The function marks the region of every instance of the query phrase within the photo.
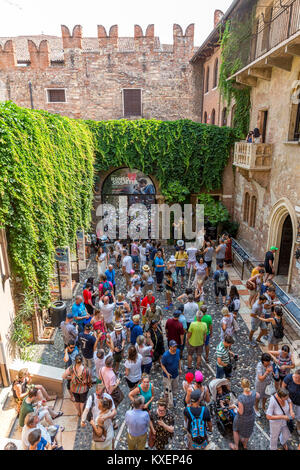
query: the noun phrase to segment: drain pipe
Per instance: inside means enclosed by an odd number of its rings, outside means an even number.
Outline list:
[[[32,86],[32,82],[30,81],[28,82],[29,88],[30,99],[31,109],[34,109],[33,100]]]

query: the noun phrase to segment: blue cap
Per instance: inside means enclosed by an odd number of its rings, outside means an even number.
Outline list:
[[[73,318],[73,314],[72,313],[68,313],[67,316],[68,319],[72,319]]]
[[[171,347],[173,347],[177,346],[177,342],[175,340],[171,340],[169,343],[170,348]]]

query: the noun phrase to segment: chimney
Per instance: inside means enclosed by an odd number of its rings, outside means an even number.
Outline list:
[[[215,10],[214,15],[214,29],[220,21],[224,15],[224,13],[220,10]]]

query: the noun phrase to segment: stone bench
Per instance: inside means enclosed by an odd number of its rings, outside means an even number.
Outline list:
[[[49,394],[55,394],[59,397],[63,397],[63,381],[62,376],[65,371],[65,369],[60,368],[29,361],[24,361],[17,359],[10,364],[9,369],[11,379],[12,383],[16,378],[17,374],[20,369],[27,368],[31,376],[32,374],[32,383],[42,385],[46,389]]]

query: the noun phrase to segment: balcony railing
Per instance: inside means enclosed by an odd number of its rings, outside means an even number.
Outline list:
[[[252,39],[251,51],[248,58],[248,64],[259,58],[284,41],[296,34],[300,29],[300,0],[282,0],[273,7],[269,14],[268,18],[267,11],[265,16],[260,16],[257,23],[257,32]]]
[[[272,163],[272,154],[273,148],[272,144],[260,144],[241,142],[235,143],[234,160],[233,164],[237,167],[247,170],[254,171],[267,171],[271,169]]]

